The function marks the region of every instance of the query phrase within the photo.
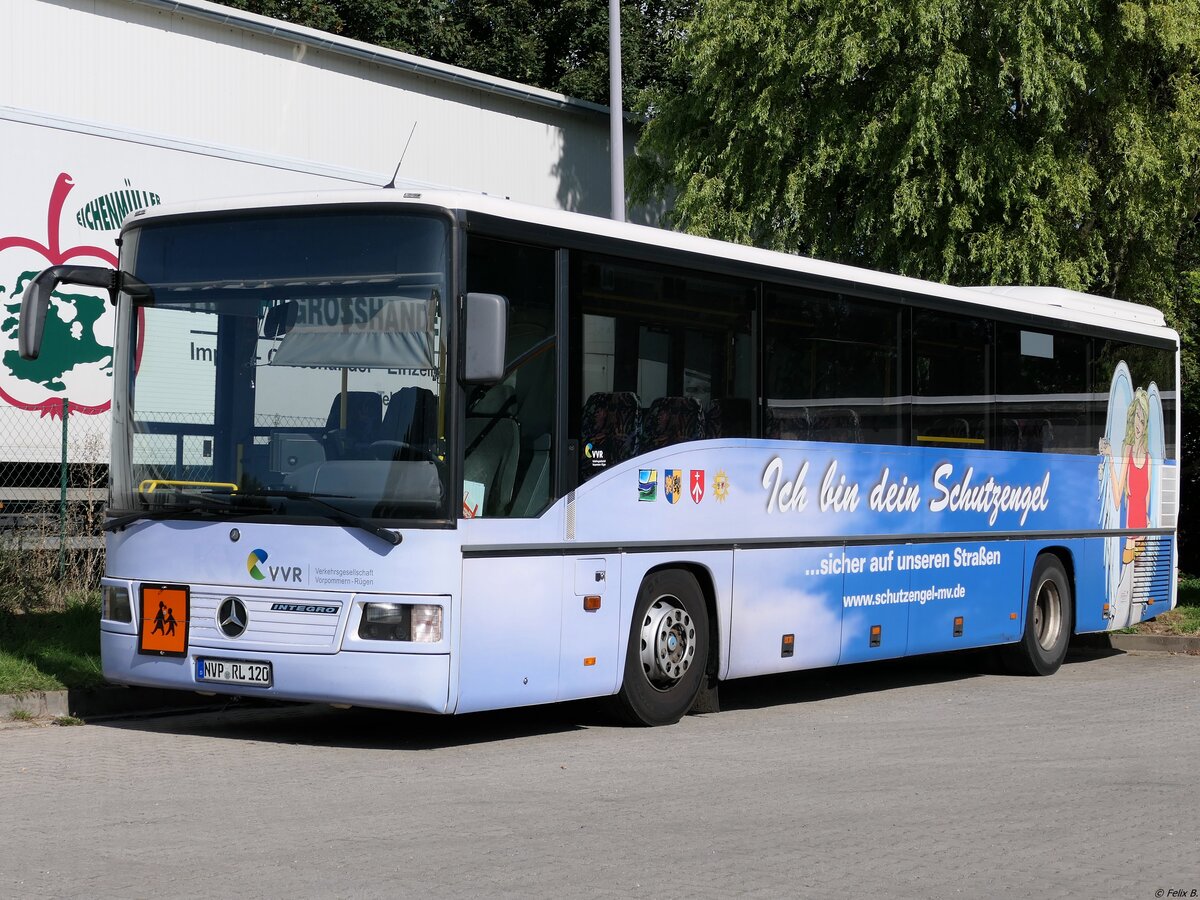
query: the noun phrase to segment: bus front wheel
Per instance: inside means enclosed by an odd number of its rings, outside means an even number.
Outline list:
[[[1057,671],[1065,658],[1073,621],[1073,605],[1071,585],[1060,559],[1052,554],[1042,554],[1036,560],[1031,579],[1024,633],[1021,641],[1007,648],[1005,662],[1008,669],[1016,674],[1049,675]]]
[[[615,698],[618,714],[633,724],[651,726],[674,724],[691,708],[703,683],[708,662],[709,624],[704,596],[696,579],[691,573],[680,570],[664,570],[650,574],[643,582],[639,591],[631,627],[621,690]]]

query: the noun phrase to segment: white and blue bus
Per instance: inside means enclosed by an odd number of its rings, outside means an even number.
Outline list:
[[[1047,675],[1060,667],[1071,635],[1128,626],[1174,606],[1178,493],[1179,339],[1155,309],[1046,287],[959,288],[467,194],[381,190],[159,207],[134,213],[121,232],[119,270],[62,266],[44,271],[23,293],[22,352],[36,355],[46,316],[72,317],[53,289],[61,282],[107,290],[117,307],[112,450],[102,622],[103,674],[114,683],[450,714],[608,695],[634,723],[671,724],[697,704],[711,706],[722,679],[996,645],[1012,670]]]

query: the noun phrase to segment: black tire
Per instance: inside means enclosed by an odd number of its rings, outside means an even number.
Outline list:
[[[691,573],[680,570],[663,570],[649,575],[641,584],[631,624],[622,687],[614,699],[617,714],[630,724],[650,726],[675,724],[691,708],[705,681],[709,650],[709,621],[704,596],[695,577]]]
[[[1057,671],[1065,658],[1073,625],[1073,599],[1070,581],[1059,558],[1052,554],[1042,554],[1036,560],[1031,578],[1024,632],[1021,641],[1003,648],[1005,668],[1016,674],[1046,676]]]

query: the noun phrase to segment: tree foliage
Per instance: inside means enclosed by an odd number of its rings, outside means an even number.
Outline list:
[[[558,92],[606,105],[608,101],[608,0],[334,0],[222,0],[226,5]],[[622,48],[626,101],[663,78],[668,58],[663,48],[691,8],[692,0],[622,0]]]
[[[683,89],[654,92],[632,177],[635,194],[644,197],[675,190],[674,223],[693,232],[951,282],[1052,284],[1152,303],[1177,319],[1187,287],[1181,275],[1194,258],[1200,196],[1200,5],[1196,0],[1067,0],[972,2],[965,0],[783,0],[701,0],[672,64]]]
[[[218,0],[227,6],[397,50],[429,56],[441,56],[454,51],[457,30],[449,14],[450,0],[428,0],[422,3],[403,3],[392,0]]]

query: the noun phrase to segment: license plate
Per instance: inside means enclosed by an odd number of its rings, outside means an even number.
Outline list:
[[[270,687],[273,683],[271,662],[224,659],[196,658],[196,682],[210,682]]]

